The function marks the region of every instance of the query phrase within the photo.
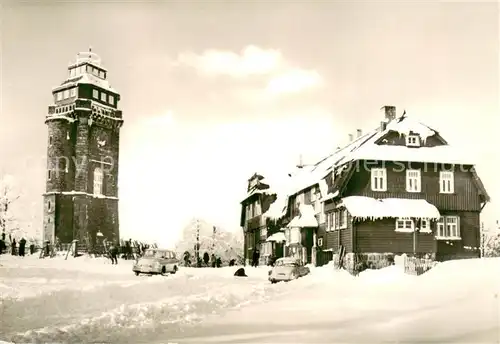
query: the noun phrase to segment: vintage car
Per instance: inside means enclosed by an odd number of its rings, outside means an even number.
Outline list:
[[[177,272],[179,264],[179,261],[173,251],[164,249],[158,249],[150,248],[145,251],[144,255],[137,260],[134,265],[132,269],[136,275],[143,274],[162,274],[164,275],[169,273],[173,274]]]
[[[299,259],[287,257],[277,259],[273,268],[269,272],[268,280],[272,283],[276,283],[282,281],[290,281],[309,274],[310,273],[310,269],[302,264],[302,263]]]

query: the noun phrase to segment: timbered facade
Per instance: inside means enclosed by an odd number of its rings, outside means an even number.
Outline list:
[[[299,257],[306,263],[321,265],[332,259],[343,259],[347,268],[354,269],[360,260],[381,260],[383,265],[390,256],[403,253],[416,256],[424,256],[438,260],[478,257],[480,253],[480,214],[489,197],[471,162],[465,159],[447,143],[438,131],[411,119],[404,114],[396,119],[396,109],[392,106],[384,106],[384,119],[377,128],[363,135],[359,129],[356,138],[352,135],[348,144],[312,166],[301,166],[291,177],[293,187],[283,191],[272,206],[284,211],[269,217],[280,224],[281,230],[285,233],[284,254]]]

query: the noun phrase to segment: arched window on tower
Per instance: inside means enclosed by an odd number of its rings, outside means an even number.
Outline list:
[[[97,167],[98,168],[95,168],[93,176],[93,194],[96,195],[102,195],[103,193],[103,172],[101,168]]]

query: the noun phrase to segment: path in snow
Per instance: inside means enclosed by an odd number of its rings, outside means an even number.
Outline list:
[[[131,271],[131,262],[120,261],[119,267],[100,260],[23,259],[11,257],[1,262],[0,273],[0,339],[16,342],[61,342],[80,343],[97,342],[120,343],[257,343],[268,342],[313,343],[412,342],[497,343],[500,336],[499,316],[500,260],[470,260],[444,263],[419,277],[402,274],[401,267],[395,266],[377,271],[366,271],[357,277],[325,267],[313,269],[311,275],[290,283],[270,284],[267,280],[267,269],[247,268],[248,279],[232,277],[235,268],[211,269],[181,269],[177,275],[165,277],[135,277]]]
[[[483,269],[477,264],[468,270],[454,266],[456,262],[442,264],[452,269],[442,269],[419,277],[407,276],[399,280],[390,279],[377,281],[366,276],[378,274],[370,271],[360,277],[358,283],[339,274],[334,280],[339,283],[324,281],[294,294],[281,297],[270,302],[227,313],[221,317],[213,317],[191,328],[189,332],[171,340],[177,343],[261,343],[265,342],[298,343],[361,343],[404,342],[411,343],[424,342],[447,343],[500,343],[500,304],[498,296],[500,289],[500,260]]]
[[[131,272],[131,262],[121,261],[119,266],[113,266],[102,261],[86,262],[78,266],[68,266],[76,261],[28,261],[24,265],[16,261],[8,261],[0,272],[0,290],[2,294],[2,302],[0,306],[0,339],[16,342],[104,342],[145,342],[150,338],[169,337],[179,333],[185,324],[199,321],[208,315],[217,314],[227,309],[243,305],[249,301],[258,302],[263,301],[275,294],[286,292],[285,288],[271,285],[266,281],[267,269],[249,269],[249,278],[236,278],[231,275],[236,268],[218,269],[181,269],[178,274],[169,276],[137,277]]]

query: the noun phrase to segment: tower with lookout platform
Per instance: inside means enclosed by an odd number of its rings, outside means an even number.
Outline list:
[[[78,54],[75,62],[69,65],[66,80],[52,90],[54,104],[49,106],[45,121],[48,128],[46,186],[44,195],[43,240],[55,241],[56,237],[63,243],[68,243],[75,239],[89,248],[96,244],[96,236],[99,231],[107,240],[119,240],[118,198],[119,150],[120,129],[123,123],[122,114],[118,107],[120,95],[109,83],[107,70],[102,66],[100,57],[90,50]]]

